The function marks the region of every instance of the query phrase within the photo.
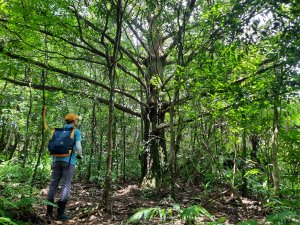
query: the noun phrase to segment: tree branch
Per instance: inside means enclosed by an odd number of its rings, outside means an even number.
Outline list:
[[[107,105],[109,105],[109,101],[103,98],[95,96],[91,96],[81,91],[76,91],[53,86],[42,85],[32,84],[34,83],[29,83],[22,81],[16,80],[6,77],[2,77],[1,80],[4,80],[10,83],[16,84],[16,85],[24,87],[30,87],[37,90],[43,90],[53,92],[61,92],[67,94],[73,94],[77,95],[84,96],[89,99],[94,100],[95,100],[100,103]],[[134,116],[141,117],[141,114],[138,112],[136,112],[131,109],[115,103],[114,106],[117,109]]]
[[[107,40],[113,44],[115,44],[115,40],[106,33],[104,31],[104,34],[100,28],[96,26],[91,22],[90,21],[79,14],[78,17],[83,20],[86,24],[87,25],[96,31],[104,35],[104,36]],[[132,53],[126,49],[124,47],[120,46],[120,50],[126,55],[127,55],[130,60],[134,63],[142,74],[144,77],[144,71],[141,65],[143,64],[136,60]]]
[[[142,39],[138,34],[136,30],[137,29],[134,29],[132,25],[128,22],[127,21],[127,25],[128,25],[130,29],[133,33],[137,39],[146,51],[147,51],[148,48],[147,47],[145,43]]]
[[[181,26],[178,31],[168,35],[168,36],[163,39],[171,37],[172,35],[175,36],[172,43],[171,43],[166,51],[165,55],[162,57],[166,58],[170,53],[172,48],[173,49],[176,45],[177,47],[178,37],[180,36],[181,32],[185,32],[181,29],[183,28]],[[184,19],[183,23],[185,24],[189,19],[193,10],[195,9],[195,6],[196,0],[191,0],[188,4],[187,8],[184,14]]]
[[[27,58],[23,57],[24,56],[17,55],[13,53],[5,51],[3,51],[4,54],[11,58],[12,58],[28,63],[35,65],[39,67],[44,68],[51,71],[56,72],[60,74],[66,75],[66,76],[85,81],[89,83],[93,84],[102,88],[108,91],[110,91],[110,88],[107,86],[99,82],[89,78],[78,75],[78,74],[63,70],[52,66],[48,63],[47,65],[43,63]],[[126,93],[121,90],[115,89],[115,92],[125,96],[133,100],[139,104],[145,107],[147,107],[147,105],[135,97],[127,93]]]

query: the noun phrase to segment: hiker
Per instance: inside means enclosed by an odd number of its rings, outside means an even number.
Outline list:
[[[79,117],[73,113],[69,113],[64,117],[66,124],[62,129],[55,128],[55,130],[71,130],[73,134],[73,139],[72,150],[67,156],[63,155],[56,155],[52,154],[52,172],[51,177],[48,194],[48,201],[54,203],[54,199],[60,180],[62,180],[61,196],[60,199],[57,203],[58,206],[57,211],[57,219],[63,221],[69,220],[69,216],[65,215],[65,210],[67,202],[70,196],[71,183],[75,168],[76,160],[82,158],[81,133],[79,129],[77,129]],[[46,215],[51,218],[53,217],[53,205],[47,205],[47,211]],[[54,130],[54,135],[58,136],[57,135]],[[51,140],[54,140],[53,136]]]

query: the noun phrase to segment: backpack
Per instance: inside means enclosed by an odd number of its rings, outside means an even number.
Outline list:
[[[68,156],[73,153],[73,148],[75,144],[74,133],[76,129],[76,127],[73,127],[69,128],[55,128],[53,132],[52,137],[48,144],[48,148],[50,155],[58,157],[64,157]]]

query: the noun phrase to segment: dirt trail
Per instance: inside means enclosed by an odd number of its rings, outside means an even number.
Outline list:
[[[73,183],[71,197],[67,206],[66,213],[73,218],[67,222],[53,221],[46,220],[45,212],[47,206],[40,206],[36,208],[36,213],[39,217],[42,224],[73,224],[106,225],[121,225],[125,224],[128,218],[138,209],[143,208],[158,207],[171,209],[175,203],[182,208],[198,204],[200,205],[217,195],[217,193],[212,193],[209,195],[204,195],[201,191],[194,188],[185,188],[178,192],[178,196],[177,203],[172,202],[167,192],[163,192],[156,194],[143,192],[137,184],[128,184],[120,187],[113,193],[111,209],[109,213],[103,211],[100,206],[102,190],[96,184],[78,183]],[[249,219],[256,219],[261,220],[265,217],[259,202],[244,198],[238,199],[228,195],[223,195],[208,204],[204,207],[217,219],[222,218],[226,219],[226,224],[235,224],[241,221]],[[184,223],[175,215],[172,221],[165,223],[170,224],[179,225]],[[164,224],[157,219],[144,224]],[[46,198],[47,188],[41,191],[42,198]],[[203,218],[199,221],[207,221],[207,218]]]

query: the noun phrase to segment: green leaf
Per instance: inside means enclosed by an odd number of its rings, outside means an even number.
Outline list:
[[[10,218],[4,217],[0,217],[0,224],[7,225],[5,224],[10,225],[17,225],[17,223],[13,222]]]
[[[253,169],[252,169],[246,172],[246,174],[244,176],[246,177],[250,175],[256,175],[260,173],[260,170],[255,168]]]

